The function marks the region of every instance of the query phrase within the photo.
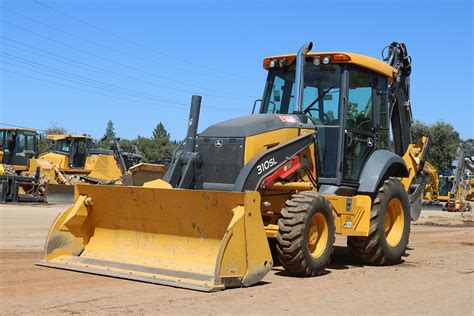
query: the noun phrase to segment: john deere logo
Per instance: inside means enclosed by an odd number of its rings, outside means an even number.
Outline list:
[[[223,141],[219,139],[220,140],[216,140],[215,145],[215,147],[222,147],[223,145]]]

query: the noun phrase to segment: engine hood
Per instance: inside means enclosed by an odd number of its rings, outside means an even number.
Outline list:
[[[207,137],[245,137],[285,128],[290,128],[309,127],[308,124],[312,124],[308,121],[306,117],[299,117],[298,115],[282,114],[255,114],[253,115],[248,115],[218,123],[207,128],[198,136]]]

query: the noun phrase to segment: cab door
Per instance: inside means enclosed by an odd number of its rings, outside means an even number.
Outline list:
[[[347,107],[345,110],[345,137],[343,155],[343,181],[357,183],[362,170],[367,159],[376,147],[376,135],[375,108],[374,103],[377,103],[377,91],[378,79],[377,75],[360,68],[353,66],[349,72],[349,85]]]
[[[71,149],[69,161],[70,161],[70,167],[73,168],[77,168],[84,169],[87,156],[87,139],[83,138],[77,138],[73,140],[72,139],[71,144],[72,144]]]

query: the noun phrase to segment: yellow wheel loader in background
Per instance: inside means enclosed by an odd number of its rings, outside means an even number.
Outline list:
[[[36,169],[40,170],[41,175],[46,176],[49,182],[48,191],[49,199],[65,200],[73,198],[74,184],[82,182],[99,184],[120,184],[122,175],[126,173],[130,167],[140,162],[142,156],[137,153],[130,153],[122,152],[117,141],[113,141],[113,150],[100,149],[92,148],[93,142],[91,136],[64,134],[62,135],[48,135],[47,139],[53,141],[53,147],[52,151],[40,155],[38,158],[30,160],[28,172],[33,173]]]
[[[188,132],[183,146],[175,151],[171,165],[163,179],[145,183],[143,187],[90,185],[76,184],[75,203],[56,218],[46,240],[44,259],[40,265],[206,291],[214,291],[234,287],[249,286],[260,281],[273,266],[270,245],[274,246],[279,261],[291,275],[306,277],[315,276],[323,272],[330,260],[336,233],[348,236],[348,245],[355,256],[366,264],[385,265],[400,263],[407,247],[410,231],[410,221],[419,218],[423,183],[417,181],[423,169],[427,144],[425,136],[413,145],[410,134],[411,112],[409,93],[410,60],[404,44],[393,42],[387,49],[386,63],[360,54],[330,52],[310,53],[312,43],[305,44],[298,53],[265,58],[263,63],[268,75],[258,114],[249,115],[216,124],[197,134],[201,97],[193,95],[188,125]]]
[[[33,169],[31,175],[24,174],[29,168],[29,162],[31,158],[37,157],[39,136],[35,130],[23,128],[0,128],[0,202],[46,202],[46,198],[47,182],[40,177],[38,170]]]

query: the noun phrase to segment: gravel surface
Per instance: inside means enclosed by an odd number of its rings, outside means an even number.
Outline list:
[[[34,262],[42,257],[43,244],[50,224],[59,213],[68,206],[62,205],[0,205],[0,311],[2,315],[18,314],[71,313],[94,314],[128,313],[139,314],[157,313],[168,314],[296,314],[388,314],[452,314],[474,315],[474,231],[471,214],[448,213],[437,211],[426,211],[412,229],[409,248],[403,264],[386,267],[375,267],[360,265],[347,251],[344,237],[338,236],[332,262],[324,275],[313,278],[296,278],[287,276],[281,267],[275,267],[260,284],[249,288],[235,289],[214,293],[203,293],[194,291],[35,266]]]

